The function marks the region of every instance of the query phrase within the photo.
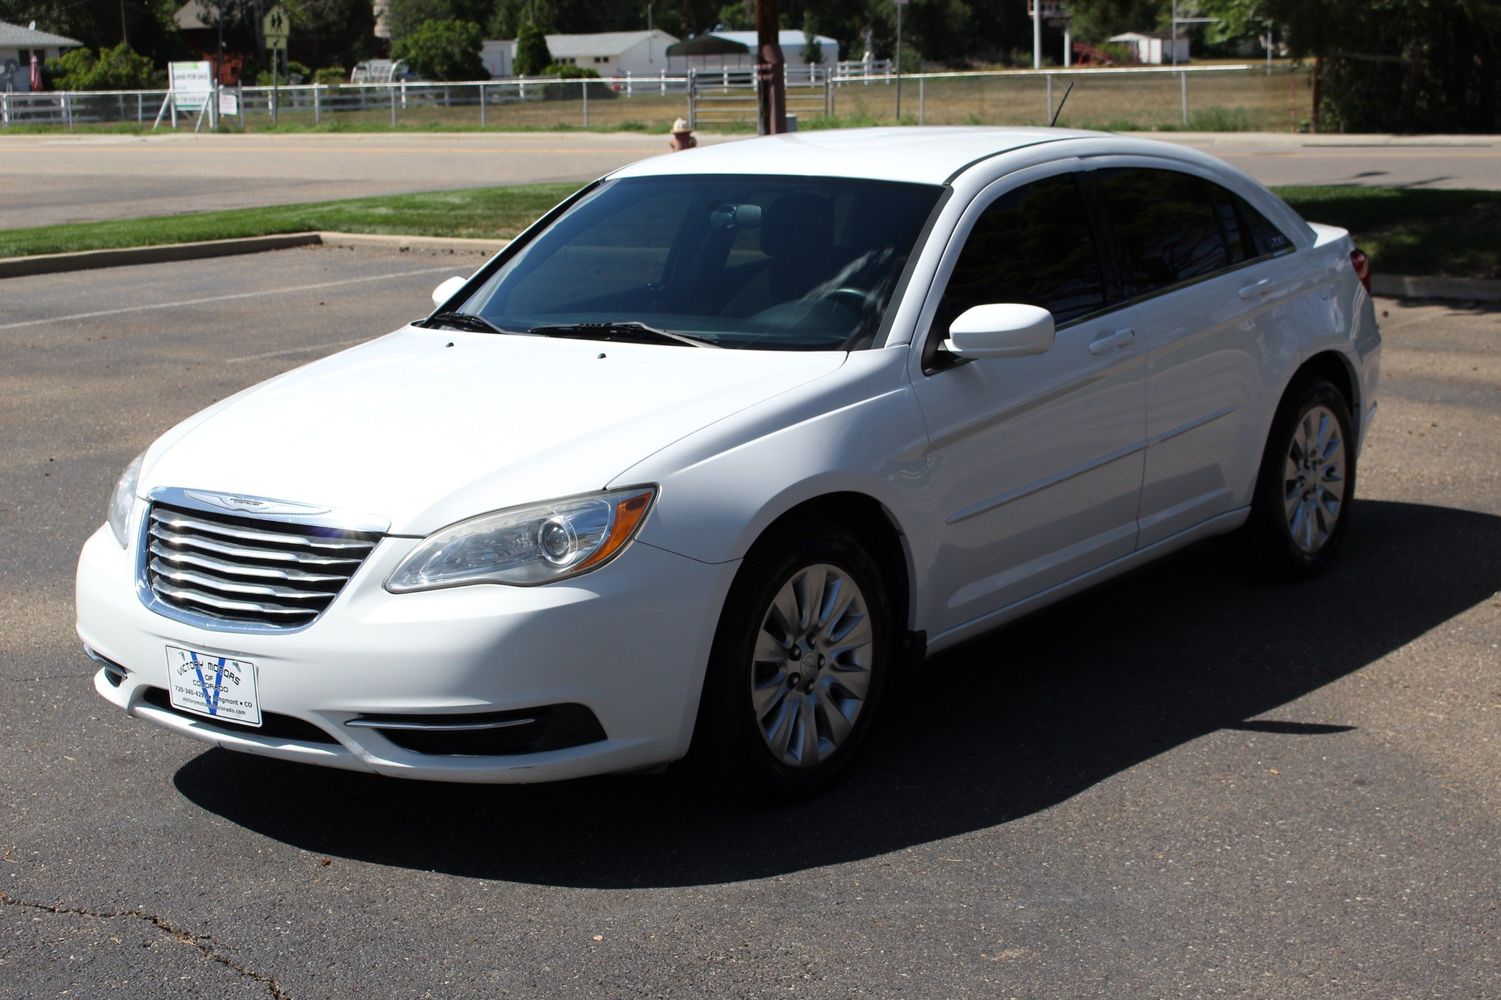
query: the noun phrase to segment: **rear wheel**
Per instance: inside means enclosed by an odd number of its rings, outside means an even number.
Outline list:
[[[1308,579],[1324,569],[1337,551],[1346,530],[1355,486],[1355,459],[1352,421],[1348,402],[1335,386],[1321,378],[1296,383],[1288,392],[1274,420],[1259,475],[1247,534],[1259,562],[1277,576]]]
[[[893,655],[894,625],[883,579],[873,560],[850,534],[830,525],[811,525],[762,543],[743,565],[721,616],[695,731],[695,753],[711,771],[728,772],[774,794],[795,794],[821,787],[845,766],[871,726]]]

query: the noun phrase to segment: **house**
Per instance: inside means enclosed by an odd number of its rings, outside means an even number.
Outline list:
[[[550,34],[545,37],[553,63],[579,66],[595,70],[602,77],[657,75],[668,68],[666,54],[668,47],[679,41],[676,37],[658,30],[581,34]],[[513,77],[512,65],[516,48],[515,39],[483,42],[481,59],[492,78]]]
[[[64,49],[83,47],[82,43],[70,38],[36,30],[34,24],[30,27],[0,21],[0,92],[26,92],[31,90],[31,60],[34,52],[40,62],[56,60]]]
[[[1108,38],[1109,42],[1126,44],[1132,46],[1138,62],[1145,64],[1183,64],[1189,61],[1190,48],[1188,38],[1180,35],[1175,42],[1167,32],[1127,32]],[[1174,55],[1174,46],[1177,50],[1176,59]]]
[[[668,48],[668,72],[678,74],[691,70],[754,67],[757,61],[758,37],[756,31],[716,31],[695,36]],[[812,36],[811,44],[817,48],[820,58],[812,61],[807,58],[811,39],[801,30],[789,29],[779,31],[778,39],[788,71],[804,71],[810,62],[834,67],[839,61],[839,43],[830,37],[819,35]]]

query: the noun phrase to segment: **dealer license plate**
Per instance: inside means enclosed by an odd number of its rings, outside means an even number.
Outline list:
[[[190,713],[258,727],[262,722],[256,687],[256,668],[252,662],[168,645],[165,649],[169,674],[169,700],[172,707]]]

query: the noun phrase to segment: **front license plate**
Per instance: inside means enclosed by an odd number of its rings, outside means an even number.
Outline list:
[[[262,723],[256,688],[256,668],[252,662],[168,645],[165,649],[169,674],[169,701],[172,707],[186,712],[257,727]]]

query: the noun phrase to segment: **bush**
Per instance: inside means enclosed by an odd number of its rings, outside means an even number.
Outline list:
[[[278,70],[273,81],[273,70],[265,69],[256,72],[255,81],[257,86],[291,85],[307,82],[311,72],[308,66],[295,61],[288,61],[284,72]]]
[[[349,73],[341,67],[333,66],[318,69],[313,76],[313,83],[332,86],[337,86],[348,81]]]
[[[553,100],[576,100],[581,98],[581,90],[587,88],[590,99],[612,99],[619,96],[608,84],[602,82],[577,85],[551,84],[544,86],[544,99]],[[545,67],[542,75],[556,77],[562,80],[574,79],[599,80],[601,75],[592,68],[569,64],[555,63]]]
[[[151,86],[153,75],[152,61],[148,56],[139,55],[122,43],[111,49],[99,49],[97,53],[84,48],[71,50],[49,67],[49,74],[54,86],[60,89],[79,91],[141,89]]]
[[[392,59],[404,60],[419,77],[431,80],[480,80],[489,78],[479,54],[483,44],[483,34],[478,23],[453,19],[427,21],[416,31],[395,41],[392,46]]]
[[[544,72],[548,66],[552,64],[552,58],[548,49],[544,32],[535,22],[528,20],[522,27],[518,35],[512,69],[516,76],[537,75]]]
[[[599,78],[599,73],[592,68],[579,66],[575,64],[563,63],[551,63],[545,67],[540,75],[554,76],[565,79],[590,78]]]

